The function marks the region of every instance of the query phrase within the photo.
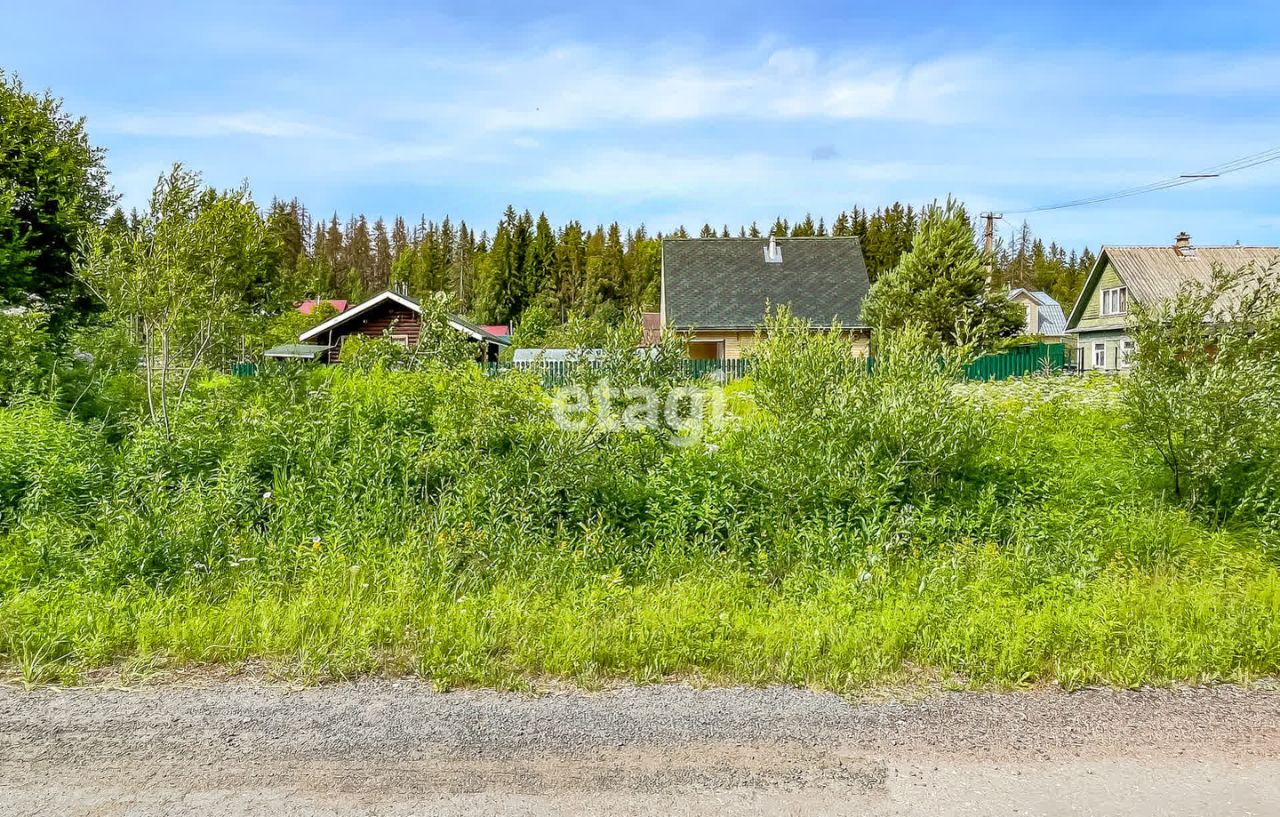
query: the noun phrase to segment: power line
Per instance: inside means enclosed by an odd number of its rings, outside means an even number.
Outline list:
[[[1055,210],[1089,205],[1177,187],[1241,171],[1262,164],[1280,159],[1280,145],[1260,152],[1232,160],[1194,173],[1184,174],[1141,186],[1099,195],[1053,204],[1018,210],[1005,210],[1004,214],[1022,214]]]

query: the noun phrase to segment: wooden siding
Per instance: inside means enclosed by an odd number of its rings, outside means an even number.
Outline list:
[[[723,360],[742,360],[756,341],[756,331],[738,330],[695,330],[685,334],[689,343],[710,342],[719,342],[723,344]],[[869,333],[864,330],[850,330],[845,333],[850,339],[854,355],[865,356],[869,354]]]
[[[1122,329],[1080,333],[1075,361],[1082,371],[1105,371],[1112,372],[1127,369],[1121,363],[1122,347],[1125,342],[1131,340]],[[1105,358],[1103,367],[1094,365],[1094,343],[1103,343]]]
[[[1077,329],[1086,329],[1092,326],[1101,326],[1123,324],[1127,318],[1124,314],[1103,316],[1101,312],[1101,292],[1106,289],[1125,286],[1125,282],[1112,264],[1108,263],[1103,269],[1097,283],[1086,295],[1086,299]],[[1133,294],[1129,293],[1129,298],[1133,298]]]
[[[421,332],[421,324],[418,314],[396,303],[389,301],[354,320],[350,323],[342,325],[328,332],[324,342],[332,344],[326,359],[328,363],[337,363],[340,357],[343,340],[349,335],[360,335],[366,337],[382,337],[386,334],[406,337],[409,346],[416,346],[419,341]]]
[[[1033,334],[1035,329],[1038,325],[1038,320],[1039,302],[1028,292],[1024,291],[1019,293],[1010,300],[1012,300],[1025,308],[1027,317],[1026,323],[1024,326],[1024,333]]]

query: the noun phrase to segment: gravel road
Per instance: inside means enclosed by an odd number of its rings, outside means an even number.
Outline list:
[[[781,814],[792,815],[1280,815],[1280,689],[1220,687],[1128,692],[1093,690],[1071,694],[1043,691],[1009,694],[939,693],[908,702],[849,703],[836,696],[785,688],[696,690],[679,685],[532,696],[487,692],[435,693],[422,684],[380,681],[297,689],[246,682],[117,690],[100,688],[28,691],[0,686],[0,816],[139,815],[324,815],[373,817],[496,814],[531,815]]]

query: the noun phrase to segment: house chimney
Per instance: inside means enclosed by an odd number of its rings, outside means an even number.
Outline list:
[[[770,233],[768,245],[765,249],[765,260],[769,263],[780,263],[782,260],[782,255],[781,248],[777,245],[775,236]]]
[[[1187,232],[1183,231],[1176,236],[1174,244],[1174,250],[1177,255],[1184,257],[1195,257],[1195,249],[1191,243],[1191,237]]]

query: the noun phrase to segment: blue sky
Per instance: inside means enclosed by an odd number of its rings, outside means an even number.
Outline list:
[[[582,5],[363,3],[219,3],[186,10],[173,3],[5,2],[0,30],[0,66],[65,98],[69,110],[86,116],[126,205],[142,205],[156,176],[174,160],[195,168],[220,187],[248,180],[259,200],[297,196],[316,213],[452,217],[490,228],[507,204],[544,211],[555,221],[646,223],[651,229],[796,218],[809,211],[829,219],[844,208],[957,196],[977,210],[1010,211],[1148,183],[1280,145],[1280,9],[1269,4],[1141,3],[828,3]],[[1103,205],[1027,215],[1036,233],[1074,247],[1114,243],[1166,243],[1181,229],[1201,243],[1280,243],[1280,161],[1221,179]],[[999,228],[1007,236],[1021,217],[1011,215]]]

